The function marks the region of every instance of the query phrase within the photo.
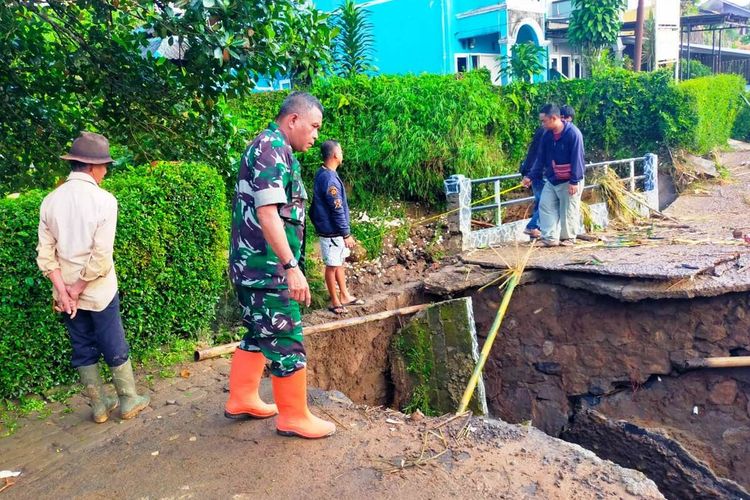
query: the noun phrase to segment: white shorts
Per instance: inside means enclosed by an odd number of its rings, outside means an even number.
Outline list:
[[[345,260],[350,254],[350,250],[345,245],[343,237],[339,236],[331,238],[325,237],[320,237],[320,243],[321,255],[324,265],[331,267],[338,267],[343,266]]]

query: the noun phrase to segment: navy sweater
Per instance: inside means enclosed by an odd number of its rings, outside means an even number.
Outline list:
[[[538,127],[533,136],[532,141],[529,146],[525,160],[521,163],[520,172],[524,177],[528,177],[533,166],[536,161],[541,140],[546,130],[543,126]]]
[[[324,237],[334,237],[339,236],[346,237],[350,235],[350,214],[343,183],[335,171],[321,167],[316,173],[314,183],[312,206],[309,215],[317,234]]]
[[[556,141],[552,131],[546,131],[541,140],[540,146],[536,161],[530,171],[528,177],[533,180],[546,179],[554,185],[558,185],[565,182],[578,183],[583,179],[585,166],[584,153],[584,141],[580,131],[575,125],[566,122],[560,139]],[[560,180],[556,178],[552,164],[553,160],[558,165],[571,164],[571,176],[569,180]]]

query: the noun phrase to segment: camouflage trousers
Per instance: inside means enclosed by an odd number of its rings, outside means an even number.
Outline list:
[[[290,299],[288,290],[278,290],[256,289],[240,286],[236,286],[237,292],[242,311],[243,325],[248,329],[238,348],[250,352],[261,352],[270,362],[270,370],[273,375],[281,377],[287,376],[306,366],[306,354],[303,344],[303,339],[300,306],[296,301]]]

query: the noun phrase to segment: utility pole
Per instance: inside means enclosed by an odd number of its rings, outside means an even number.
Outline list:
[[[633,64],[634,70],[637,72],[641,70],[642,59],[643,43],[645,0],[638,0],[637,16],[635,34],[635,51]]]

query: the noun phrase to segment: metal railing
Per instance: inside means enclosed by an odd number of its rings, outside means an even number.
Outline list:
[[[502,201],[502,194],[501,183],[505,181],[523,178],[521,173],[511,174],[475,179],[471,179],[472,187],[479,185],[492,183],[494,190],[494,197],[492,203],[475,206],[472,205],[471,209],[472,213],[490,210],[496,210],[495,219],[495,224],[500,225],[502,222],[502,209],[505,207],[527,203],[534,201],[534,196],[530,196]],[[625,177],[621,177],[622,182],[628,182],[630,191],[635,191],[637,181],[642,180],[646,178],[646,174],[636,175],[636,162],[645,162],[645,157],[618,160],[586,164],[585,169],[587,171],[593,168],[600,167],[604,167],[605,171],[610,167],[618,165],[628,165],[628,173]],[[599,186],[599,184],[585,184],[585,176],[583,191],[590,190]]]

